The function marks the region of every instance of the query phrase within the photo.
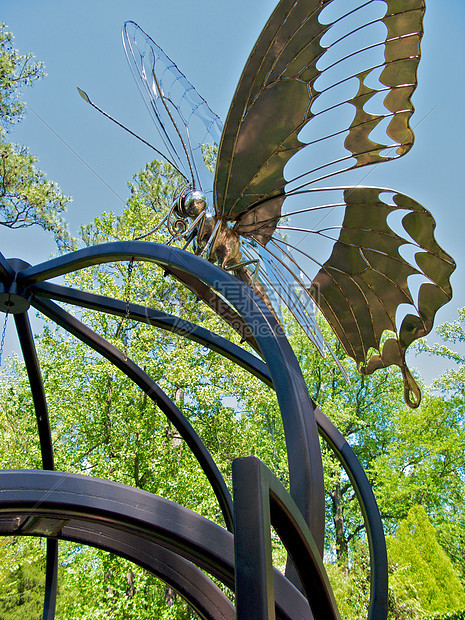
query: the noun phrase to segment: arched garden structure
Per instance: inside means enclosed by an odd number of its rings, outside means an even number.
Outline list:
[[[55,613],[59,540],[69,540],[111,551],[136,563],[155,574],[181,594],[203,619],[252,618],[321,619],[340,617],[322,561],[324,530],[324,489],[319,434],[327,442],[344,467],[352,483],[364,517],[370,551],[371,593],[368,618],[380,620],[387,617],[387,562],[384,535],[377,506],[365,473],[346,440],[311,400],[294,354],[276,318],[253,291],[228,273],[198,257],[177,248],[138,240],[93,246],[32,266],[19,259],[6,259],[0,254],[0,311],[13,315],[30,383],[37,421],[43,471],[19,470],[0,471],[0,533],[4,535],[47,537],[47,563],[43,618],[52,619]],[[91,477],[55,471],[48,410],[38,358],[28,316],[29,309],[37,310],[93,349],[128,376],[167,416],[198,460],[215,493],[226,524],[226,529],[174,502],[128,486]],[[195,341],[238,364],[276,391],[285,433],[290,475],[290,493],[257,458],[239,454],[233,463],[233,498],[213,459],[192,426],[162,389],[132,360],[61,307],[58,301],[140,321]],[[132,260],[153,262],[188,288],[229,322],[256,351],[258,357],[220,336],[186,320],[149,307],[88,293],[51,282],[53,278],[93,265]],[[285,577],[271,565],[270,524],[274,527],[290,555]],[[236,592],[234,605],[204,572],[209,573]]]

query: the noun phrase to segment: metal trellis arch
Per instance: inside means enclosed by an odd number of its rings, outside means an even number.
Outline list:
[[[351,479],[364,516],[370,550],[371,572],[371,596],[368,618],[381,620],[387,613],[387,561],[383,531],[376,503],[366,476],[347,442],[309,397],[297,360],[274,315],[252,290],[221,269],[182,250],[148,242],[119,242],[86,248],[32,267],[19,259],[0,258],[0,310],[13,314],[30,382],[36,415],[44,470],[54,470],[48,410],[39,362],[28,318],[29,307],[38,310],[113,363],[153,399],[178,430],[201,465],[217,497],[226,525],[225,529],[168,500],[126,486],[64,472],[15,470],[0,472],[1,534],[47,536],[47,572],[43,618],[54,618],[57,581],[58,539],[72,540],[111,551],[140,564],[178,591],[202,618],[234,618],[236,608],[200,569],[205,570],[236,592],[237,617],[272,618],[339,618],[338,612],[322,562],[324,527],[324,490],[318,433],[326,440]],[[230,359],[276,390],[286,437],[290,475],[290,496],[258,459],[239,458],[233,468],[234,502],[214,461],[194,429],[160,387],[122,351],[116,348],[55,303],[62,302],[144,322],[189,338]],[[131,260],[154,262],[185,285],[221,313],[225,305],[230,317],[262,356],[262,360],[207,329],[175,316],[123,300],[112,299],[51,283],[46,280],[92,265]],[[285,577],[271,567],[264,555],[270,523],[275,526],[294,562],[288,564]],[[251,505],[258,523],[264,522],[261,537],[247,525]],[[255,486],[250,484],[252,471],[258,472]],[[261,551],[251,543],[261,540]],[[258,586],[250,590],[250,579]]]

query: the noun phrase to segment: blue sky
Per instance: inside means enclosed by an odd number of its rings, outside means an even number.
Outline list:
[[[140,24],[176,63],[217,114],[224,120],[245,60],[275,4],[275,0],[264,0],[224,2],[220,0],[172,0],[163,2],[155,0],[83,0],[71,2],[66,0],[3,0],[1,18],[15,34],[15,46],[22,52],[30,51],[45,64],[48,77],[22,93],[28,103],[27,116],[11,135],[11,140],[28,146],[39,159],[39,165],[73,200],[67,215],[73,232],[104,210],[120,211],[127,196],[127,181],[153,157],[149,150],[92,110],[77,95],[76,86],[83,88],[98,105],[150,141],[155,132],[128,67],[121,43],[121,25],[130,18]],[[458,266],[453,278],[454,300],[439,312],[436,323],[455,319],[457,308],[465,305],[464,277],[465,257],[463,235],[465,220],[464,214],[465,174],[463,103],[465,99],[464,43],[465,7],[463,0],[428,0],[418,88],[414,96],[415,112],[413,119],[416,142],[410,153],[401,159],[375,167],[362,183],[390,187],[412,196],[432,212],[437,222],[437,240],[456,259]],[[0,229],[1,250],[8,256],[17,255],[33,263],[46,259],[54,248],[51,240],[45,233],[26,231],[13,234]],[[430,380],[440,367],[417,359],[412,360]]]

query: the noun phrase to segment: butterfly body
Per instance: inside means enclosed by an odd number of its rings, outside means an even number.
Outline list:
[[[226,270],[232,270],[243,261],[243,255],[241,249],[242,245],[240,237],[234,227],[225,219],[207,215],[202,233],[194,241],[193,247],[196,254],[201,255],[207,247],[206,259]]]

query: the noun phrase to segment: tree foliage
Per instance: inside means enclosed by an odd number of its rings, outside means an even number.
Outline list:
[[[6,30],[5,26],[1,24],[0,29],[0,225],[9,228],[21,228],[35,225],[52,232],[59,247],[71,247],[73,243],[62,215],[70,199],[62,195],[57,185],[46,178],[45,174],[35,167],[36,158],[23,146],[18,146],[7,141],[7,133],[21,118],[25,105],[20,98],[21,88],[31,84],[44,75],[43,64],[33,61],[32,54],[22,55],[12,47],[12,34]]]
[[[15,539],[0,538],[0,619],[5,620],[16,620],[20,617],[38,620],[42,617],[43,605],[43,596],[45,581],[45,560],[44,549],[38,549],[41,545],[41,541],[32,541],[28,539]]]
[[[453,363],[452,368],[446,371],[432,383],[438,400],[449,413],[448,430],[445,435],[463,434],[465,422],[464,416],[465,410],[465,356],[463,352],[463,346],[465,342],[465,308],[460,308],[458,312],[458,320],[440,325],[436,330],[443,342],[429,347],[424,341],[419,344],[420,350]],[[463,584],[465,584],[465,521],[462,507],[458,501],[449,502],[449,518],[438,523],[438,537],[441,543],[447,551],[459,573]],[[456,443],[449,451],[447,459],[451,467],[455,467],[463,486],[463,443],[460,455],[461,445]],[[450,488],[452,498],[457,492],[457,486]]]
[[[32,54],[23,55],[13,48],[13,36],[11,32],[7,31],[3,23],[0,29],[0,125],[4,130],[20,120],[25,104],[19,99],[19,89],[23,86],[29,85],[44,75],[44,68],[42,63],[38,62],[34,62]]]
[[[440,325],[436,330],[443,342],[442,344],[436,344],[432,346],[428,346],[424,341],[420,343],[419,347],[421,351],[425,351],[431,354],[454,363],[454,367],[446,372],[435,380],[433,385],[448,402],[463,413],[465,401],[465,356],[463,352],[463,346],[465,342],[465,307],[458,310],[458,320]],[[449,347],[446,343],[450,343],[462,350],[457,351]]]
[[[398,566],[391,581],[392,590],[416,599],[421,607],[423,614],[429,614],[451,612],[465,608],[465,593],[457,574],[449,558],[438,542],[434,528],[428,517],[424,508],[420,506],[413,506],[409,511],[407,518],[401,521],[394,537],[388,538],[389,558]]]

